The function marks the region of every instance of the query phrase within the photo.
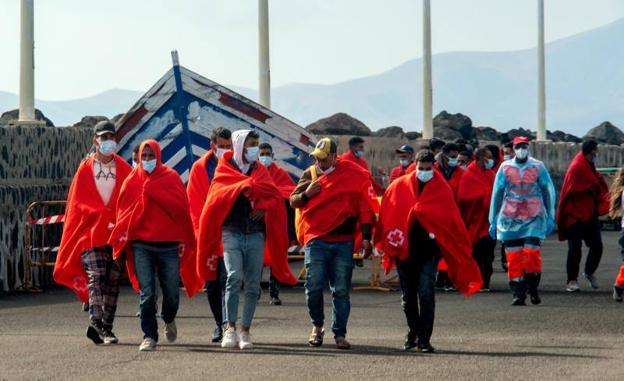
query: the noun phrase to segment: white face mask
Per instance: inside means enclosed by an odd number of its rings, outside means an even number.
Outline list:
[[[417,176],[418,180],[419,180],[426,183],[432,179],[434,174],[433,170],[423,170],[417,169]]]
[[[116,142],[113,140],[107,140],[103,141],[100,141],[99,147],[99,151],[102,155],[106,156],[110,156],[111,155],[115,152],[116,148]]]
[[[217,146],[215,154],[217,158],[220,159],[222,158],[225,153],[225,152],[230,151],[229,149],[225,149],[219,148]]]
[[[485,168],[489,170],[490,168],[491,170],[494,166],[494,160],[492,159],[487,159],[485,164]]]
[[[504,155],[504,161],[510,160],[512,158],[511,155]]]
[[[331,173],[335,170],[335,166],[332,166],[325,170],[321,169],[323,168],[318,167],[321,173],[325,175],[327,175]]]
[[[251,163],[257,160],[258,158],[259,147],[248,147],[246,152],[245,157],[249,163]]]
[[[402,167],[406,167],[409,166],[410,162],[409,160],[405,159],[400,159],[400,164]]]
[[[514,151],[516,155],[516,158],[523,160],[527,158],[528,156],[528,149],[526,148],[514,148]]]
[[[265,167],[269,167],[272,163],[273,162],[273,158],[270,156],[261,156],[260,155],[259,160]]]
[[[151,159],[153,160],[146,160],[141,162],[142,164],[143,169],[148,173],[151,174],[156,167],[157,161],[156,159]]]

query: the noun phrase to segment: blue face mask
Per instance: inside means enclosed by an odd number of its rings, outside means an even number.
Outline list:
[[[246,152],[245,157],[249,163],[251,163],[257,160],[258,158],[259,147],[248,147]]]
[[[485,163],[485,168],[489,170],[493,168],[494,166],[494,160],[492,159],[487,159]]]
[[[355,152],[355,156],[359,158],[362,158],[364,155],[365,154],[364,151],[360,150],[359,150]]]
[[[102,155],[106,156],[110,156],[111,155],[115,152],[116,148],[116,142],[113,140],[104,140],[106,141],[101,141],[99,147],[99,151]]]
[[[147,173],[151,174],[155,168],[157,163],[156,159],[152,159],[154,160],[150,160],[142,161],[141,164],[143,168]]]
[[[426,183],[432,179],[434,173],[433,170],[419,170],[418,168],[417,173],[417,178],[421,181]]]
[[[448,161],[448,165],[451,167],[456,167],[458,164],[458,158],[450,158],[449,156]]]
[[[270,156],[261,156],[260,155],[259,160],[265,167],[269,167],[272,163],[273,162],[273,158]]]
[[[409,166],[410,162],[409,160],[405,159],[400,159],[400,164],[402,167],[406,167]]]

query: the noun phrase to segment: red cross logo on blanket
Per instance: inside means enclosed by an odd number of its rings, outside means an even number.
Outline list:
[[[399,247],[403,244],[405,240],[405,236],[403,232],[401,230],[397,228],[389,232],[387,236],[387,240],[389,244],[395,247]]]
[[[209,257],[207,261],[207,267],[212,271],[217,271],[217,265],[218,257],[214,256],[210,257]]]
[[[81,293],[85,292],[87,290],[88,286],[85,276],[79,275],[74,278],[74,279],[72,283],[72,288]]]

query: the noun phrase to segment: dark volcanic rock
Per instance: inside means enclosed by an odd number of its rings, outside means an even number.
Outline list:
[[[109,120],[107,117],[103,116],[84,116],[81,120],[73,125],[73,127],[89,128],[92,129],[95,125],[101,121],[105,121]]]
[[[405,134],[402,128],[397,126],[392,126],[390,127],[382,128],[377,131],[373,132],[372,135],[378,137],[400,138],[405,138]]]
[[[326,118],[321,119],[307,126],[306,128],[309,132],[320,135],[343,135],[366,136],[371,136],[371,130],[362,122],[344,113],[338,113]]]
[[[491,127],[475,127],[473,131],[474,131],[474,137],[479,141],[500,141],[502,135],[498,131]]]
[[[460,113],[455,114],[451,114],[446,111],[441,111],[433,120],[434,136],[446,140],[453,140],[459,138],[470,140],[473,136],[474,131],[473,130],[472,120],[467,116]],[[450,130],[456,131],[454,133]]]
[[[574,135],[563,132],[563,131],[558,130],[553,132],[547,131],[547,139],[552,141],[555,142],[566,142],[579,143],[583,140],[582,139]]]
[[[526,137],[532,140],[535,139],[536,136],[534,132],[524,128],[520,127],[521,128],[509,130],[506,134],[507,135],[509,139],[513,140],[515,137],[522,136]]]
[[[0,125],[5,125],[14,124],[18,122],[19,116],[19,109],[14,109],[16,110],[11,110],[3,113],[0,117]],[[44,121],[47,127],[54,127],[54,123],[43,114],[39,109],[35,109],[35,119],[39,121]]]
[[[618,145],[624,143],[624,133],[617,127],[610,123],[611,122],[606,121],[598,126],[591,129],[583,138],[583,140],[587,140],[591,139],[595,140],[600,143]]]
[[[414,131],[410,131],[405,134],[405,137],[409,140],[414,140],[419,139],[422,137],[422,133]]]

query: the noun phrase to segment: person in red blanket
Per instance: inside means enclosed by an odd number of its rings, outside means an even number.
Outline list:
[[[116,311],[122,265],[120,261],[113,259],[111,247],[107,243],[116,219],[115,212],[121,186],[131,170],[130,166],[119,156],[115,154],[116,146],[114,125],[106,120],[95,125],[93,143],[96,149],[95,153],[87,157],[79,166],[70,187],[67,200],[63,233],[53,274],[56,282],[72,289],[83,303],[88,303],[90,323],[86,332],[87,337],[97,344],[111,344],[119,342],[112,330]]]
[[[328,282],[332,295],[332,332],[338,349],[350,349],[351,345],[346,339],[347,325],[350,312],[350,294],[353,265],[353,254],[356,249],[356,239],[361,229],[361,250],[367,258],[371,253],[372,226],[374,219],[371,198],[373,192],[369,173],[351,161],[337,158],[337,144],[329,138],[320,139],[312,153],[317,164],[305,170],[290,198],[291,207],[300,209],[300,217],[297,228],[300,243],[304,244],[306,276],[305,287],[306,301],[313,328],[308,341],[309,345],[317,347],[322,345],[324,334],[324,313],[323,292]]]
[[[489,222],[488,217],[495,174],[492,169],[494,165],[492,152],[486,148],[478,148],[475,153],[476,160],[470,163],[460,181],[458,196],[458,205],[469,234],[473,257],[479,266],[483,282],[482,291],[490,291],[490,281],[493,271],[494,252],[496,243],[489,235]]]
[[[434,167],[447,182],[450,186],[456,202],[458,198],[459,183],[464,172],[459,163],[459,147],[454,143],[447,143],[442,146],[440,154],[436,156],[436,161]],[[446,262],[443,257],[439,262],[438,267],[438,275],[436,283],[438,288],[442,288],[446,291],[454,291],[455,288],[448,276],[448,271]]]
[[[410,165],[414,162],[414,149],[408,145],[404,145],[395,151],[398,155],[400,164],[396,167],[392,168],[389,180],[390,183],[402,176],[406,174]]]
[[[370,176],[370,180],[377,195],[381,195],[384,191],[384,187],[375,180],[370,172],[369,168],[368,163],[364,158],[365,152],[365,141],[360,137],[356,136],[351,138],[348,143],[349,149],[342,154],[339,158],[344,161],[350,161],[356,164],[364,169],[368,172]]]
[[[233,151],[226,152],[219,161],[200,219],[199,226],[197,269],[200,278],[211,281],[216,279],[218,257],[223,257],[227,274],[225,297],[225,321],[227,326],[221,345],[224,348],[252,349],[253,345],[250,330],[259,295],[262,270],[264,261],[271,266],[275,277],[282,282],[295,285],[296,280],[289,268],[287,255],[288,239],[284,233],[286,229],[286,213],[282,195],[265,167],[257,162],[259,137],[258,132],[247,130],[239,130],[232,134]],[[237,326],[240,288],[244,280],[245,301],[240,324],[240,336],[236,330]]]
[[[126,251],[126,262],[129,276],[134,288],[140,291],[140,318],[144,339],[139,348],[140,351],[153,351],[159,338],[155,299],[156,274],[161,287],[163,296],[161,315],[165,325],[165,336],[170,343],[177,339],[177,327],[175,321],[179,305],[180,275],[188,296],[192,297],[202,286],[195,269],[195,239],[187,195],[180,176],[173,170],[162,163],[160,145],[154,140],[147,140],[140,144],[138,166],[131,173],[122,185],[117,208],[117,223],[111,234],[110,243],[113,247],[114,257],[119,258],[122,252]]]
[[[214,177],[218,161],[224,153],[232,149],[231,131],[223,127],[219,127],[211,131],[211,149],[192,165],[187,186],[187,192],[189,200],[191,217],[194,225],[196,239],[198,238],[200,217],[207,197],[209,187]],[[217,276],[215,281],[207,281],[205,284],[206,293],[210,309],[215,321],[215,326],[212,337],[212,342],[216,343],[221,341],[223,336],[223,301],[225,290],[225,286],[227,275],[223,258],[219,258],[217,262]]]
[[[583,240],[589,249],[583,274],[593,289],[598,288],[595,272],[599,265],[603,251],[599,217],[609,212],[610,202],[610,196],[608,186],[602,175],[597,172],[595,162],[598,151],[598,145],[596,141],[590,140],[582,143],[582,150],[576,155],[565,176],[561,191],[559,206],[557,212],[557,220],[559,239],[568,241],[567,273],[567,282],[566,291],[571,292],[581,291],[577,281],[582,253],[582,246]]]
[[[294,181],[286,171],[278,166],[274,161],[274,155],[272,146],[265,142],[259,145],[259,160],[267,169],[273,180],[279,189],[284,201],[287,213],[287,232],[291,247],[296,246],[295,217],[295,212],[289,203],[289,198],[296,185]],[[269,286],[270,302],[271,305],[281,305],[282,303],[279,297],[279,292],[281,285],[278,279],[273,276],[271,271]]]
[[[405,351],[416,347],[419,351],[431,353],[434,349],[430,342],[433,330],[435,303],[434,289],[437,264],[440,257],[444,258],[448,265],[449,276],[460,292],[468,296],[478,292],[482,285],[481,277],[478,266],[472,258],[470,238],[454,200],[454,196],[448,184],[434,168],[434,154],[428,150],[421,150],[416,155],[417,169],[409,175],[404,176],[392,183],[386,191],[381,205],[379,221],[375,236],[376,247],[381,251],[386,272],[395,264],[399,275],[402,297],[402,303],[409,329],[404,346]]]

